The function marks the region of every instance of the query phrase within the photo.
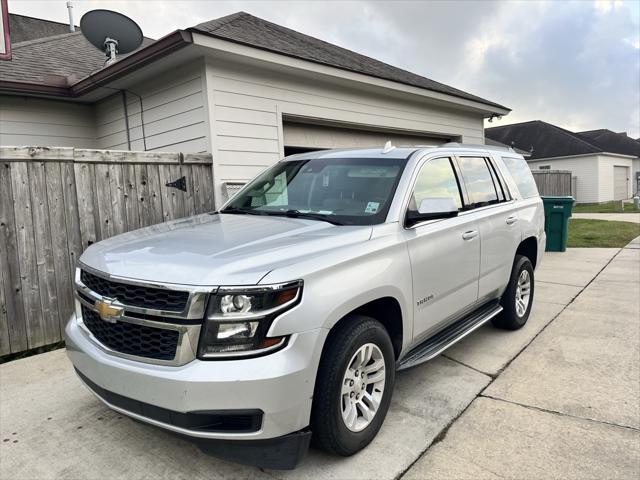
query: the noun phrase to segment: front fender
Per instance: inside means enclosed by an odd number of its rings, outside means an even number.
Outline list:
[[[304,285],[302,299],[299,305],[275,319],[269,331],[269,336],[286,335],[317,328],[330,329],[346,315],[364,304],[385,297],[392,297],[398,301],[402,315],[403,329],[403,347],[409,344],[413,335],[412,282],[408,253],[404,244],[392,242],[387,238],[368,241],[368,245],[360,246],[359,255],[348,258],[335,259],[333,263],[323,262],[324,267],[300,277],[304,280]],[[272,272],[261,283],[275,283],[286,277],[294,278],[294,273]]]

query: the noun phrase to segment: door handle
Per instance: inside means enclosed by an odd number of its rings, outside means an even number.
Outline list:
[[[506,219],[506,223],[509,225],[511,225],[517,222],[518,220],[518,218],[514,216],[511,216]]]
[[[470,240],[474,238],[478,235],[478,231],[476,230],[472,230],[464,233],[462,235],[463,240]]]

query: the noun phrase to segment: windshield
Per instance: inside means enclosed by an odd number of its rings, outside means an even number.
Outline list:
[[[287,216],[316,219],[342,225],[368,225],[384,222],[398,182],[405,164],[404,159],[324,159],[296,160],[280,162],[260,175],[236,196],[232,200],[220,213],[227,213]]]

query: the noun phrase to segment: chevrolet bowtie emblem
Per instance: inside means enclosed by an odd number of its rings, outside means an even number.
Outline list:
[[[114,305],[115,299],[104,298],[95,302],[95,308],[101,319],[106,322],[112,323],[116,323],[118,319],[119,319],[123,312],[123,308]]]

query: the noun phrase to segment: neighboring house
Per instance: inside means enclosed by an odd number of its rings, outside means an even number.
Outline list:
[[[0,145],[72,146],[89,148],[213,153],[216,202],[222,201],[226,188],[242,183],[286,154],[314,149],[340,147],[382,146],[387,140],[403,145],[432,144],[455,141],[479,144],[484,142],[483,119],[508,113],[510,109],[493,102],[241,12],[171,33],[105,67],[105,56],[86,41],[80,32],[59,34],[13,44],[13,61],[0,63]]]
[[[626,199],[638,191],[638,173],[640,169],[640,143],[623,133],[616,133],[605,129],[574,133],[542,121],[532,121],[485,129],[486,137],[522,150],[530,151],[530,155],[527,159],[531,169],[569,170],[576,179],[576,191],[574,195],[577,202],[592,203]]]

